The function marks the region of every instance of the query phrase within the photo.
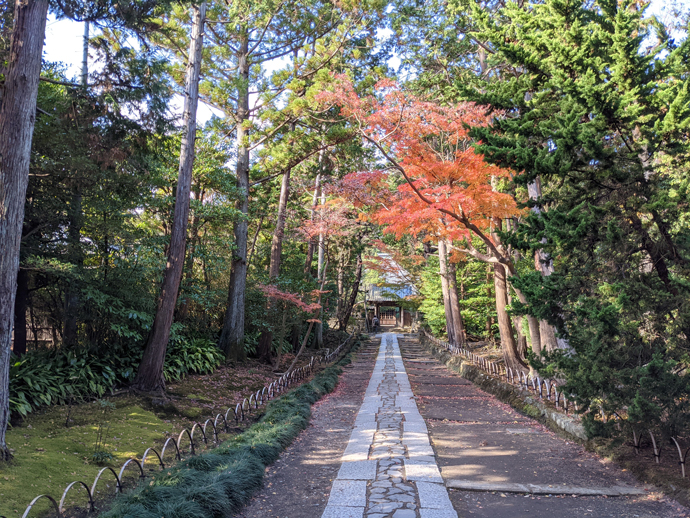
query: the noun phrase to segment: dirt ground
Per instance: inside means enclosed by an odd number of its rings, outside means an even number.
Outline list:
[[[456,479],[490,482],[512,482],[590,487],[606,487],[620,485],[644,487],[645,495],[641,497],[610,497],[536,496],[496,492],[473,492],[450,490],[450,498],[459,515],[497,518],[546,517],[572,518],[585,516],[627,518],[690,517],[690,511],[664,496],[652,486],[643,486],[628,471],[554,434],[532,419],[522,415],[447,369],[419,346],[415,339],[399,339],[404,362],[420,411],[428,426],[437,461],[445,481]],[[314,406],[311,424],[267,471],[264,487],[237,518],[320,518],[327,503],[331,486],[340,466],[340,458],[345,448],[371,374],[379,343],[375,341],[365,345],[346,369],[336,390]]]
[[[352,363],[346,366],[335,391],[323,398],[312,407],[312,418],[309,426],[281,456],[279,460],[267,469],[264,487],[237,517],[246,518],[304,518],[321,516],[326,506],[332,482],[336,477],[341,463],[340,459],[348,441],[374,366],[380,340],[372,340],[363,344],[354,356]]]
[[[427,423],[438,463],[445,481],[456,479],[480,482],[548,484],[585,487],[636,486],[647,490],[644,497],[613,497],[534,496],[495,492],[474,492],[451,490],[450,497],[459,515],[493,518],[546,517],[572,518],[585,516],[626,518],[631,517],[679,517],[690,516],[689,510],[666,498],[652,486],[642,486],[630,472],[556,435],[531,418],[522,415],[445,367],[421,347],[416,339],[399,339],[404,363],[421,413]]]

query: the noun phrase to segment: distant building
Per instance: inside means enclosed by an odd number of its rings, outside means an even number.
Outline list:
[[[392,271],[383,274],[384,279],[381,283],[368,285],[365,289],[365,300],[367,311],[367,319],[370,326],[374,314],[378,317],[381,326],[390,327],[411,327],[415,319],[415,313],[403,308],[403,302],[417,296],[419,293],[415,286],[406,283],[406,279],[409,277],[399,265],[392,263],[394,267]],[[390,256],[386,254],[378,254],[381,258],[386,259],[390,262]]]

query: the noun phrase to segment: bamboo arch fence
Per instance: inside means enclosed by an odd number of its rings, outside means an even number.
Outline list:
[[[99,471],[90,486],[81,480],[74,481],[67,485],[59,500],[48,494],[38,495],[29,503],[21,518],[27,518],[34,505],[41,500],[47,500],[58,518],[64,517],[66,499],[71,490],[82,487],[86,492],[88,512],[96,512],[94,497],[98,484],[104,476],[115,480],[115,494],[124,492],[123,477],[127,470],[135,470],[141,481],[147,477],[145,469],[147,462],[158,464],[161,470],[182,459],[183,452],[185,451],[184,442],[189,443],[186,447],[190,455],[196,455],[194,437],[200,435],[204,444],[208,445],[210,440],[214,444],[219,444],[219,433],[229,433],[229,421],[237,424],[245,420],[245,415],[257,409],[295,385],[303,381],[311,375],[317,365],[327,364],[335,360],[352,340],[356,333],[354,330],[345,341],[332,351],[327,350],[321,357],[312,357],[307,365],[289,371],[276,380],[251,394],[233,407],[228,408],[225,413],[219,413],[213,418],[206,419],[203,423],[195,421],[190,430],[185,428],[177,436],[169,437],[159,452],[153,447],[147,448],[140,459],[130,458],[123,463],[119,470],[109,467],[104,467]],[[164,460],[168,451],[169,461]]]

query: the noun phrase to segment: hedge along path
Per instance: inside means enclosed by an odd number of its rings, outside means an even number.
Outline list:
[[[109,511],[101,514],[102,518],[223,518],[231,516],[245,504],[262,484],[266,466],[274,462],[284,448],[288,446],[308,424],[311,413],[311,405],[335,389],[343,366],[351,362],[349,353],[341,361],[317,374],[314,379],[270,402],[263,417],[245,432],[224,442],[214,450],[188,458],[152,477],[131,492],[117,496]]]

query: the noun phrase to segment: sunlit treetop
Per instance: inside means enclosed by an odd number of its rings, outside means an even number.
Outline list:
[[[355,203],[374,205],[377,209],[372,217],[397,235],[422,233],[431,237],[466,238],[472,232],[488,235],[492,220],[516,216],[519,212],[513,195],[496,191],[496,180],[510,178],[511,172],[485,162],[483,156],[476,153],[469,132],[472,128],[489,124],[491,117],[500,116],[494,111],[490,116],[487,108],[471,103],[444,105],[423,99],[402,89],[394,81],[382,80],[376,86],[374,95],[360,96],[346,76],[337,76],[332,89],[319,95],[325,106],[340,105],[340,114],[355,124],[362,136],[381,153],[391,166],[385,170],[352,173],[343,179],[341,187]],[[391,193],[386,177],[391,170],[401,173],[407,181]]]

